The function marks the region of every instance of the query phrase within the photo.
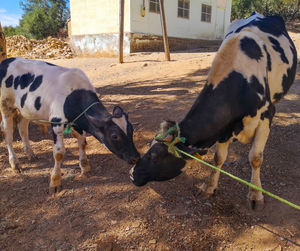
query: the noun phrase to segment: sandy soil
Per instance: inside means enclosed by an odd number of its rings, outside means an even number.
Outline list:
[[[300,212],[278,201],[267,196],[264,210],[260,212],[249,211],[246,204],[247,187],[221,174],[218,191],[215,197],[205,200],[199,195],[199,187],[210,172],[209,168],[193,162],[187,164],[183,174],[171,181],[160,183],[151,183],[141,188],[131,185],[128,173],[130,166],[112,154],[93,138],[88,136],[88,154],[92,169],[91,176],[86,179],[79,179],[78,152],[75,138],[66,137],[65,142],[67,149],[63,170],[63,190],[55,196],[48,194],[49,176],[54,162],[52,156],[52,139],[50,131],[43,136],[37,126],[33,124],[30,127],[30,140],[38,159],[29,162],[24,155],[20,138],[16,132],[14,146],[24,169],[24,176],[14,176],[9,166],[6,147],[3,139],[0,145],[0,250],[7,250],[181,250],[300,250]],[[138,150],[142,153],[146,151],[162,120],[167,118],[180,121],[189,109],[203,86],[215,52],[199,51],[171,54],[172,62],[164,62],[164,53],[140,53],[127,56],[123,65],[117,64],[117,58],[77,58],[66,60],[52,60],[51,62],[62,66],[79,67],[84,70],[97,89],[105,106],[111,111],[114,105],[119,104],[128,112],[135,129],[134,139]],[[300,64],[298,70],[296,80],[289,93],[276,107],[277,111],[265,151],[265,157],[261,173],[262,184],[265,189],[300,205]],[[231,145],[229,157],[223,169],[250,181],[251,171],[248,161],[249,146],[236,143]],[[300,53],[300,34],[294,33],[293,37]],[[204,159],[213,164],[214,147]]]

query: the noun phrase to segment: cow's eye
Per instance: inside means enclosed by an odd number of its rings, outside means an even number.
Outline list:
[[[115,133],[114,133],[112,134],[111,135],[111,139],[116,141],[119,140],[119,136]]]

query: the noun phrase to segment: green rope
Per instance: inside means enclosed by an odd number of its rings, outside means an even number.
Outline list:
[[[75,124],[76,119],[77,120],[86,112],[93,106],[96,104],[100,103],[99,102],[95,102],[90,105],[82,112],[71,122],[67,123],[57,122],[53,122],[45,120],[31,120],[33,121],[37,121],[37,122],[53,124],[57,125],[66,124],[66,127],[63,133],[64,134],[70,134],[72,132],[72,128]]]
[[[208,163],[189,154],[179,149],[175,146],[176,151],[180,152],[180,153],[184,154],[189,157],[194,159],[201,163],[206,165],[227,175],[228,176],[244,184],[245,184],[254,189],[262,192],[292,207],[296,209],[300,210],[300,206],[299,206],[288,201],[282,198],[267,191],[262,188],[256,186],[251,183],[244,180],[229,173]]]
[[[184,137],[180,137],[180,129],[178,125],[178,123],[176,123],[176,125],[168,129],[166,133],[163,136],[160,134],[154,138],[157,139],[161,139],[166,138],[168,134],[169,134],[175,130],[178,132],[177,137],[174,138],[172,142],[162,142],[168,146],[168,152],[174,155],[179,158],[183,157],[178,153],[181,153],[191,158],[196,160],[201,163],[210,167],[242,183],[245,184],[254,189],[264,193],[296,209],[300,210],[300,206],[299,206],[288,201],[261,188],[256,186],[251,183],[244,180],[229,173],[206,162],[196,157],[181,150],[177,147],[175,145],[180,142],[181,142],[185,143],[185,139]]]
[[[180,137],[180,129],[178,125],[178,123],[176,123],[176,125],[168,129],[164,135],[161,135],[161,133],[154,138],[155,139],[157,140],[166,138],[168,134],[169,134],[174,131],[177,130],[177,136],[171,141],[173,142],[164,142],[168,147],[168,152],[174,155],[178,158],[181,158],[181,156],[176,149],[175,145],[180,142],[185,143],[186,139],[184,137]]]

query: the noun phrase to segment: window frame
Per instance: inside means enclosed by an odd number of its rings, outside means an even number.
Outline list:
[[[206,4],[201,4],[201,22],[210,23],[211,23],[212,13],[212,5]],[[211,11],[209,12],[208,13],[208,8]]]
[[[190,15],[190,0],[178,0],[177,13],[177,17],[180,18],[189,19]],[[180,2],[182,2],[182,6],[180,6]]]
[[[155,13],[160,14],[160,4],[159,0],[149,0],[149,12],[151,13]],[[152,10],[151,8],[151,4],[154,4],[155,8],[155,10]]]

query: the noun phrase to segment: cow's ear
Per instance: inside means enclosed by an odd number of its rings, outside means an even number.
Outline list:
[[[181,143],[177,145],[179,149],[181,149],[183,151],[188,153],[189,154],[194,156],[194,155],[198,154],[202,156],[206,154],[207,154],[207,150],[206,149],[202,149],[198,148],[185,146],[185,145]],[[184,159],[190,159],[189,157],[183,154],[182,155]]]
[[[113,117],[117,118],[121,118],[124,113],[123,109],[121,107],[117,106],[115,106],[113,110]]]
[[[171,127],[175,126],[176,123],[172,121],[170,121],[167,120],[163,121],[160,125],[160,135],[163,136],[164,136]],[[172,132],[170,133],[163,138],[157,139],[157,141],[162,142],[172,142],[176,136],[177,135],[177,131],[176,133]]]

